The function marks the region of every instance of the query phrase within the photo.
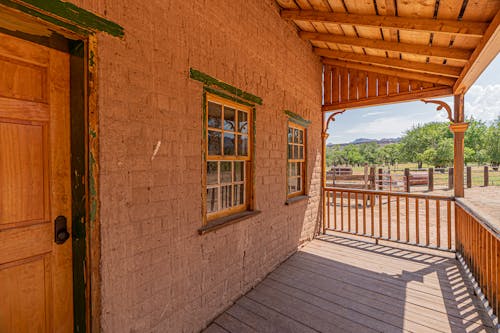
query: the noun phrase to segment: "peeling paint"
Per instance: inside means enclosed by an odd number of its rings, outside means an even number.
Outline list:
[[[23,0],[22,4],[12,0],[0,0],[0,4],[16,9],[54,24],[79,34],[86,35],[91,31],[102,31],[116,37],[124,37],[124,29],[119,25],[111,21],[78,7],[71,3],[58,0]]]
[[[233,86],[218,80],[210,76],[195,69],[190,68],[190,78],[201,82],[208,86],[216,86],[223,90],[232,94],[247,101],[252,102],[259,105],[262,105],[262,98],[259,97],[244,91]]]

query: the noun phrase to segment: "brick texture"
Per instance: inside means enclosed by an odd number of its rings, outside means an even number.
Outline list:
[[[102,326],[103,332],[197,332],[241,295],[245,293],[304,242],[312,238],[319,221],[321,150],[321,65],[308,43],[299,39],[294,27],[280,18],[277,5],[271,0],[246,1],[200,0],[185,1],[79,0],[75,4],[113,20],[125,28],[125,38],[119,39],[103,34],[98,34],[98,54],[100,138],[100,187],[102,238]],[[190,66],[264,99],[263,105],[257,107],[256,130],[256,209],[263,211],[260,215],[201,236],[197,232],[202,223],[201,182],[202,164],[202,83],[189,79]],[[282,110],[290,110],[313,122],[307,132],[308,163],[307,186],[310,199],[286,207],[286,146],[287,117]],[[159,148],[154,160],[151,156],[158,144]]]

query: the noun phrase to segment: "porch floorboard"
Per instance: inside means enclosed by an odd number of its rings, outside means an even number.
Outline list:
[[[451,253],[403,248],[344,238],[326,234],[314,240],[301,249],[270,274],[252,290],[236,301],[234,305],[214,320],[204,332],[398,332],[493,332],[493,325],[479,300],[474,293],[471,285]]]

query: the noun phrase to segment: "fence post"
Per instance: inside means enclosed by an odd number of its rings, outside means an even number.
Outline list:
[[[380,168],[378,170],[378,178],[379,190],[383,190],[383,175],[382,177],[383,170],[384,169]]]
[[[448,187],[450,190],[454,188],[453,176],[454,172],[454,168],[452,167],[451,166],[448,170]]]
[[[432,167],[428,169],[428,191],[433,191],[434,189],[434,170]]]
[[[485,187],[489,185],[489,168],[488,166],[484,166],[484,185]]]
[[[472,186],[472,171],[470,166],[467,166],[466,172],[467,176],[467,188],[471,188]]]
[[[369,189],[369,180],[368,169],[368,165],[369,164],[365,163],[364,170],[364,189]]]
[[[409,168],[405,168],[404,170],[405,182],[405,191],[409,193],[410,191],[410,170]]]
[[[370,184],[370,189],[374,190],[376,189],[375,176],[375,167],[371,166],[373,167],[370,167],[370,174],[369,178]]]

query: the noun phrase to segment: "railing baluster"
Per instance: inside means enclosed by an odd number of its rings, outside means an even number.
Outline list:
[[[426,239],[426,246],[429,246],[430,242],[429,223],[429,201],[427,198],[425,201],[425,209],[426,215],[425,213],[426,219],[425,229]]]
[[[348,192],[348,232],[352,231],[351,230],[351,194],[352,193]]]
[[[330,219],[330,191],[327,191],[327,197],[326,195],[327,201],[326,199],[327,207],[327,224],[329,230],[331,228]]]
[[[380,194],[378,195],[379,199],[379,236],[381,239],[383,234],[382,232],[383,228],[382,223],[382,195]]]
[[[415,203],[415,212],[416,236],[416,244],[419,244],[419,200],[420,199],[416,198]]]
[[[356,191],[355,196],[355,215],[356,213],[355,222],[356,226],[355,227],[355,231],[357,235],[358,233],[358,194]]]
[[[406,225],[406,241],[408,244],[409,240],[409,232],[410,234],[409,225],[409,198],[407,197],[405,197],[405,207],[406,213],[405,211]]]
[[[398,196],[396,196],[396,211],[397,223],[396,227],[397,235],[397,241],[400,241],[400,197]]]
[[[447,204],[447,229],[448,245],[448,249],[450,250],[452,249],[451,238],[451,201],[448,201]]]
[[[440,248],[441,231],[440,224],[440,201],[438,200],[436,200],[436,239],[437,247]],[[455,227],[456,229],[456,226]]]
[[[373,236],[375,235],[374,230],[374,215],[375,195],[371,194],[370,204],[371,212],[371,236]]]
[[[333,193],[333,201],[334,219],[334,230],[337,230],[337,193],[335,190]]]
[[[344,231],[344,212],[343,205],[344,207],[343,203],[344,199],[343,197],[343,193],[341,190],[340,194],[341,200],[340,198],[341,202],[340,206],[341,210],[341,229],[339,230]]]
[[[387,234],[388,232],[387,238],[390,239],[391,239],[391,197],[389,194],[387,197],[387,215],[388,225]]]
[[[367,198],[365,193],[363,193],[363,235],[366,235],[366,210]]]

